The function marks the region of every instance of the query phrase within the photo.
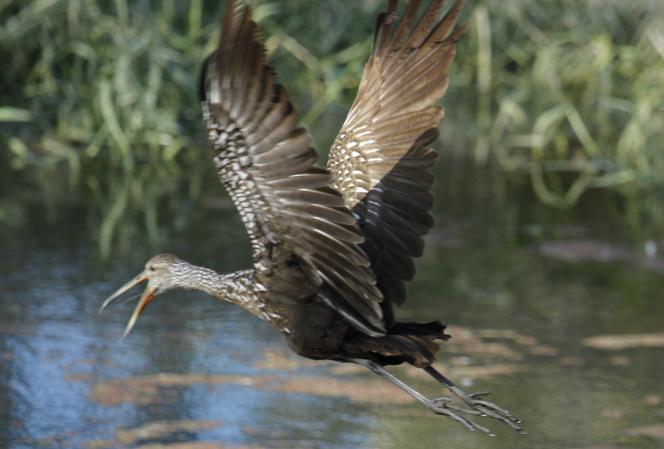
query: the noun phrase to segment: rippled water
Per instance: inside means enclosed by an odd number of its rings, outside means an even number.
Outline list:
[[[240,310],[198,294],[174,291],[154,302],[131,335],[122,344],[118,341],[134,303],[117,306],[100,316],[96,312],[103,298],[138,272],[152,251],[138,241],[132,251],[103,266],[80,234],[76,218],[64,228],[36,225],[34,229],[3,234],[4,253],[0,266],[0,447],[113,448],[121,447],[224,448],[414,448],[421,447],[492,448],[651,448],[664,446],[664,335],[664,279],[656,264],[643,264],[638,249],[621,249],[609,257],[601,248],[631,248],[627,242],[598,240],[613,234],[611,223],[587,224],[571,215],[553,217],[517,206],[497,214],[491,200],[468,196],[449,206],[452,196],[443,192],[436,223],[401,318],[425,320],[439,318],[450,324],[453,338],[441,351],[438,366],[468,390],[491,390],[492,399],[525,419],[529,436],[521,437],[495,422],[484,422],[499,434],[494,438],[471,432],[444,418],[429,414],[396,388],[354,367],[304,360],[290,353],[276,331]],[[164,248],[193,262],[225,270],[243,268],[249,261],[243,232],[231,211],[210,210],[186,231],[174,236]],[[410,368],[396,370],[430,395],[443,394],[433,383]],[[594,335],[650,334],[632,339],[585,340]]]

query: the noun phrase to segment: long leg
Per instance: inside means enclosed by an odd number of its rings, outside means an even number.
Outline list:
[[[450,404],[450,398],[443,398],[432,400],[423,395],[412,387],[396,377],[382,366],[374,362],[361,359],[348,359],[348,361],[359,364],[366,367],[376,374],[391,382],[420,402],[425,405],[428,409],[437,414],[447,416],[462,424],[471,431],[479,430],[489,435],[494,436],[494,434],[488,429],[456,413],[456,411],[473,413],[469,410],[461,409]]]
[[[465,392],[449,379],[432,366],[428,366],[423,369],[440,383],[463,401],[463,402],[473,409],[466,412],[468,413],[492,417],[505,423],[520,433],[525,434],[522,425],[522,421],[515,417],[508,411],[491,402],[482,399],[489,394],[488,392],[469,394]]]

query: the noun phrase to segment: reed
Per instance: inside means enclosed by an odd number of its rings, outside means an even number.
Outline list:
[[[9,62],[0,73],[0,140],[3,177],[47,193],[52,210],[73,197],[88,204],[103,253],[109,253],[123,221],[147,230],[154,242],[160,239],[162,218],[188,214],[175,198],[199,198],[203,181],[214,177],[207,156],[207,145],[199,116],[196,84],[200,62],[213,47],[223,4],[209,0],[69,0],[7,0],[0,3],[0,58]],[[468,36],[461,41],[445,103],[449,112],[443,127],[445,151],[472,158],[480,165],[494,160],[506,172],[528,173],[539,200],[554,207],[571,207],[589,188],[619,191],[637,218],[647,211],[649,221],[664,224],[662,208],[651,209],[664,193],[664,5],[660,0],[556,0],[545,2],[484,0],[467,7]],[[379,0],[356,2],[316,2],[297,0],[286,2],[254,1],[272,61],[301,111],[321,150],[329,145],[353,97],[371,41],[374,16],[385,5]],[[11,208],[0,204],[0,221],[7,221]]]

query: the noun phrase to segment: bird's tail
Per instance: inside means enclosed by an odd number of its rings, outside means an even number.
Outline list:
[[[345,349],[356,357],[372,360],[383,365],[392,365],[406,363],[422,368],[429,366],[435,360],[435,355],[439,348],[438,340],[448,340],[451,336],[445,333],[446,326],[437,321],[426,323],[397,322],[389,331],[387,335],[379,337],[360,336],[348,342]]]

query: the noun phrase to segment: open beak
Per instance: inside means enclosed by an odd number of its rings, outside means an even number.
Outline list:
[[[124,339],[131,331],[135,325],[140,315],[143,311],[155,297],[155,291],[148,285],[142,295],[125,329],[122,339]],[[143,282],[149,279],[148,275],[144,271],[115,292],[104,301],[99,311],[101,313],[112,303],[126,292]]]

